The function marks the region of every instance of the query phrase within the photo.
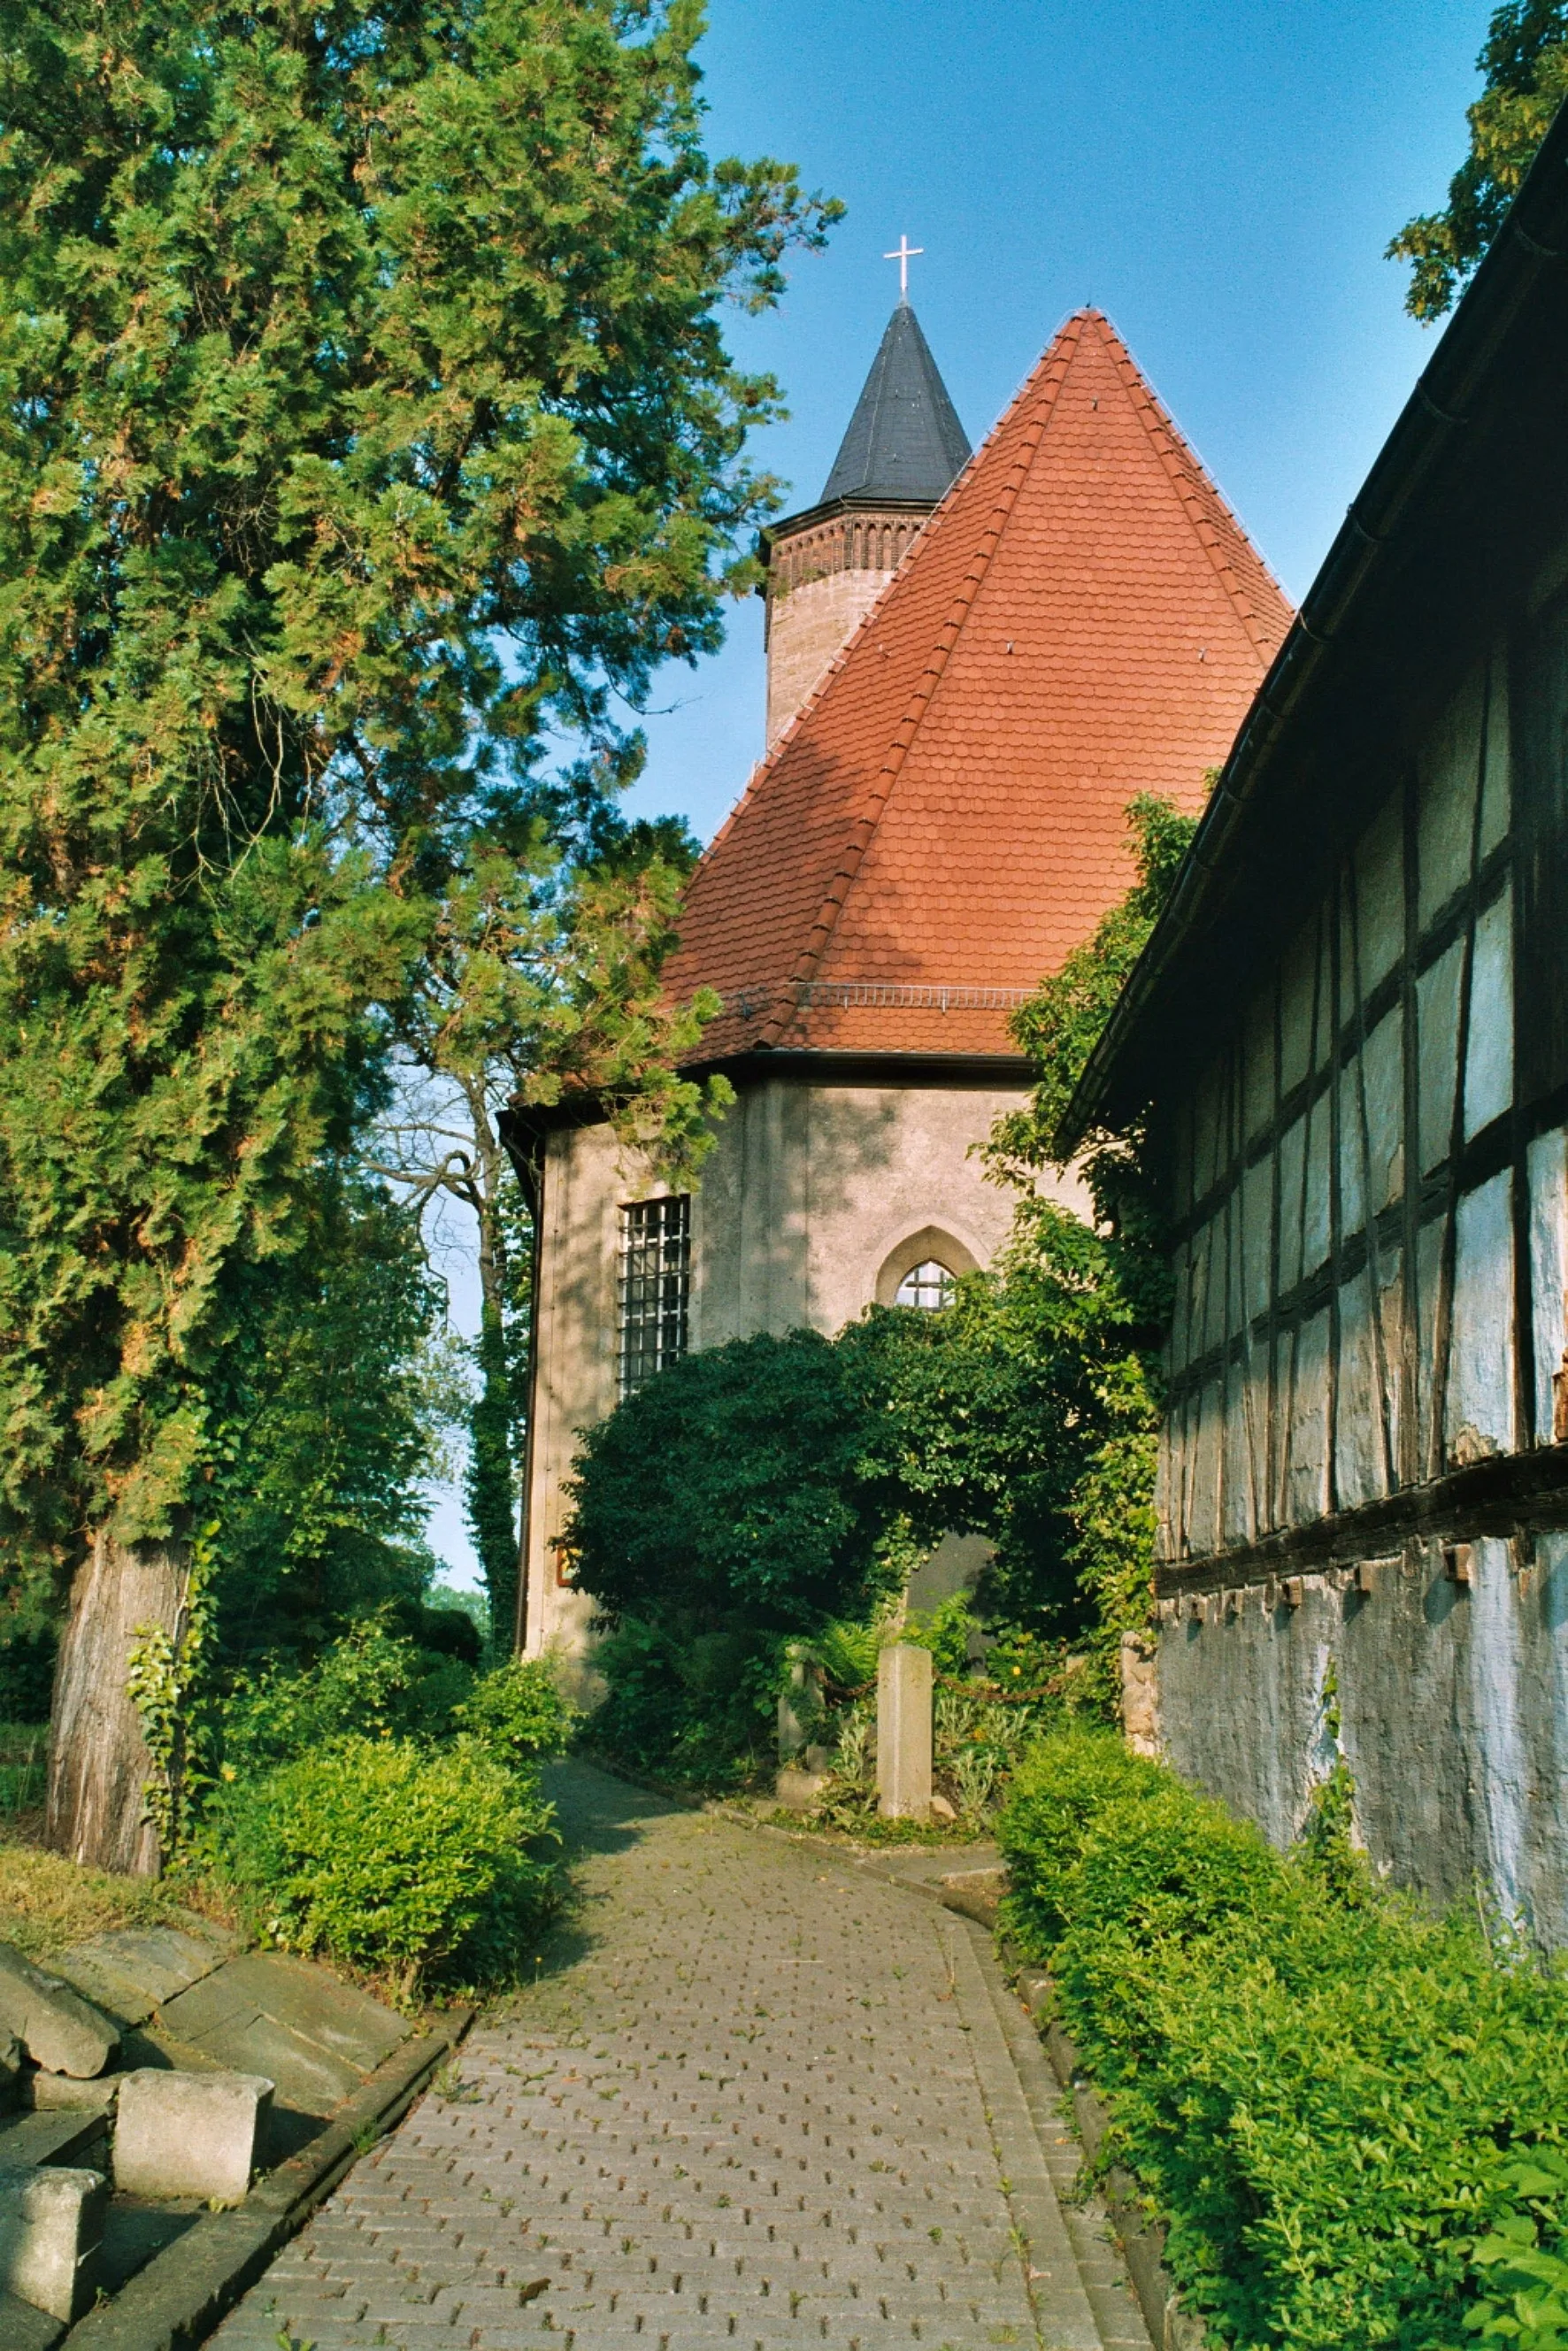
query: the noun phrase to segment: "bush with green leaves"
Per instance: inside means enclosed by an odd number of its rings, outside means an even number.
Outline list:
[[[1558,2168],[1568,2105],[1568,1978],[1470,1911],[1437,1920],[1361,1875],[1351,1886],[1312,1850],[1283,1855],[1160,1768],[1128,1756],[1111,1737],[1073,1730],[1045,1742],[1021,1772],[998,1833],[1013,1880],[1004,1922],[1025,1955],[1051,1966],[1061,2017],[1112,2103],[1115,2129],[1105,2151],[1134,2168],[1169,2223],[1166,2257],[1214,2340],[1256,2351],[1447,2351],[1479,2334],[1560,2351],[1547,2310],[1568,2201],[1568,2172]],[[1524,2242],[1518,2165],[1541,2166]]]
[[[436,1739],[452,1734],[455,1709],[475,1695],[475,1675],[462,1660],[423,1648],[392,1629],[388,1611],[380,1611],[358,1623],[306,1667],[277,1667],[255,1679],[241,1676],[222,1709],[221,1743],[225,1779],[247,1778],[346,1736]]]
[[[550,1660],[543,1657],[514,1657],[480,1677],[455,1710],[455,1723],[500,1761],[515,1769],[562,1751],[580,1719],[561,1690]]]
[[[685,1356],[638,1390],[585,1436],[575,1470],[570,1534],[579,1581],[608,1617],[683,1618],[716,1626],[736,1621],[778,1632],[809,1629],[831,1615],[852,1615],[870,1604],[883,1586],[876,1543],[883,1522],[865,1483],[864,1458],[870,1432],[832,1343],[813,1332],[797,1331],[781,1339],[763,1334]]]
[[[402,2000],[443,1979],[486,1980],[522,1954],[554,1896],[552,1813],[531,1779],[512,1770],[470,1737],[436,1750],[408,1739],[354,1737],[336,1740],[225,1792],[218,1829],[219,1844],[254,1931],[278,1947],[340,1961],[385,1980]]]
[[[593,1743],[638,1770],[716,1792],[737,1786],[773,1761],[777,1698],[785,1644],[779,1635],[752,1627],[738,1618],[718,1625],[685,1619],[659,1624],[627,1615],[595,1650],[593,1664],[603,1674],[609,1691],[589,1726]]]

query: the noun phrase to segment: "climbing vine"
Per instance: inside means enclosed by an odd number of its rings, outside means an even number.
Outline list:
[[[183,1599],[172,1629],[155,1624],[136,1626],[130,1652],[126,1690],[135,1707],[153,1770],[144,1788],[145,1816],[155,1831],[161,1863],[166,1867],[181,1852],[192,1823],[193,1809],[209,1780],[199,1698],[214,1622],[216,1544],[222,1522],[215,1519],[205,1523],[193,1541]]]

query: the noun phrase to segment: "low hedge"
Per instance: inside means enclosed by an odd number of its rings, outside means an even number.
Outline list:
[[[1477,1915],[1437,1920],[1335,1859],[1277,1853],[1251,1828],[1104,1733],[1071,1729],[1043,1742],[1020,1769],[998,1833],[1014,1880],[1003,1923],[1026,1955],[1052,1970],[1062,2020],[1113,2105],[1113,2153],[1134,2169],[1170,2223],[1166,2259],[1216,2343],[1299,2351],[1444,2351],[1478,2338],[1539,2351],[1568,2347],[1568,2264],[1562,2260],[1568,2196],[1568,1976]]]
[[[553,1841],[553,1814],[530,1778],[513,1771],[469,1737],[441,1750],[395,1739],[348,1738],[228,1792],[224,1806],[222,1845],[250,1925],[268,1942],[303,1953],[318,1953],[384,1978],[396,1997],[410,2000],[431,1979],[491,1980],[549,1904],[555,1877],[542,1844]]]

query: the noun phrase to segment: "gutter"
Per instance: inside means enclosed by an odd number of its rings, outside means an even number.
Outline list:
[[[1355,499],[1242,725],[1167,903],[1087,1062],[1054,1141],[1060,1156],[1070,1158],[1090,1131],[1135,1109],[1125,1098],[1135,1082],[1136,1062],[1182,944],[1198,928],[1239,834],[1264,791],[1273,758],[1305,705],[1332,691],[1343,639],[1388,574],[1393,549],[1429,480],[1469,429],[1469,403],[1484,388],[1496,359],[1544,276],[1568,257],[1568,110],[1565,106],[1552,125],[1511,208]]]

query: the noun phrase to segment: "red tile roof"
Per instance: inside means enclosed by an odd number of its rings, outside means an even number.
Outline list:
[[[693,876],[669,983],[678,995],[714,986],[726,1008],[704,1038],[703,1058],[758,1046],[911,1052],[1007,1051],[1006,1009],[1079,945],[1132,878],[1124,808],[1136,792],[1154,789],[1195,812],[1291,620],[1291,607],[1103,314],[1074,314],[922,532],[889,586],[751,781]]]

